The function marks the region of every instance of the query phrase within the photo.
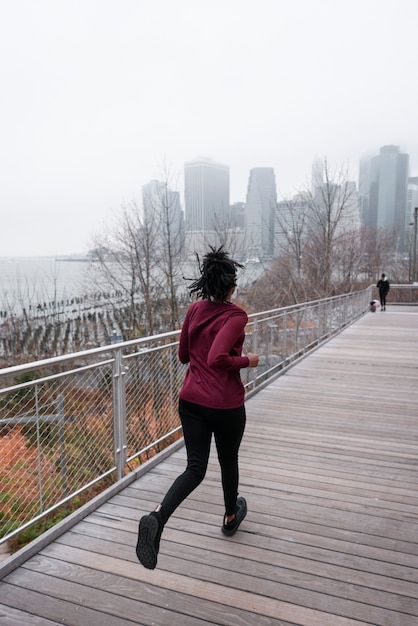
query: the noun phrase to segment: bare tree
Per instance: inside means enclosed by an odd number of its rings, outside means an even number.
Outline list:
[[[397,233],[395,229],[384,229],[380,228],[376,229],[364,228],[361,232],[361,238],[363,242],[364,253],[362,258],[363,264],[363,273],[369,282],[375,282],[380,275],[382,271],[388,271],[389,263],[393,268],[394,258],[392,251],[397,240]]]
[[[363,270],[363,262],[365,251],[365,247],[364,242],[361,236],[361,229],[355,229],[351,230],[347,230],[339,234],[336,243],[335,267],[333,281],[335,291],[339,293],[346,293],[350,291],[364,279]]]
[[[236,225],[233,217],[230,211],[214,214],[212,226],[213,230],[211,236],[207,236],[205,241],[206,247],[212,246],[217,248],[221,246],[234,258],[244,259],[246,256],[246,239],[244,229]]]
[[[181,262],[184,256],[184,220],[180,202],[180,193],[173,189],[171,173],[168,166],[164,162],[161,179],[152,181],[143,187],[143,199],[144,217],[147,222],[152,222],[157,228],[157,234],[155,240],[155,253],[160,273],[157,278],[163,294],[169,294],[164,298],[168,301],[169,311],[169,325],[172,330],[178,328],[179,320],[177,290],[181,273]]]
[[[155,327],[153,300],[156,296],[155,271],[157,260],[155,251],[158,231],[158,225],[151,215],[145,216],[135,199],[127,204],[123,204],[120,210],[116,215],[115,223],[106,229],[104,234],[96,235],[93,241],[94,249],[92,254],[91,275],[94,281],[95,288],[104,293],[108,294],[114,306],[128,301],[128,327],[125,331],[126,338],[137,336],[142,324],[138,304],[143,304],[145,315],[145,334],[153,334]]]
[[[276,218],[277,227],[275,230],[275,248],[279,257],[285,257],[293,266],[292,273],[296,273],[298,280],[302,280],[302,262],[307,236],[307,218],[308,206],[300,196],[296,196],[293,200],[284,200],[277,205]]]
[[[276,210],[275,249],[278,254],[265,278],[261,279],[257,288],[259,301],[265,293],[269,305],[281,306],[305,300],[323,297],[351,290],[364,269],[362,263],[365,257],[366,245],[361,235],[358,201],[356,186],[349,178],[347,168],[341,167],[331,171],[325,158],[323,164],[315,169],[312,184],[299,192],[293,199],[279,202]]]
[[[340,278],[341,260],[340,255],[347,258],[345,247],[342,243],[353,242],[353,238],[348,238],[346,233],[353,233],[360,228],[357,196],[355,184],[349,180],[347,168],[342,167],[331,171],[325,158],[322,171],[318,170],[314,173],[312,188],[303,190],[300,195],[307,207],[307,240],[304,249],[303,267],[306,276],[319,297],[325,297],[335,292]]]

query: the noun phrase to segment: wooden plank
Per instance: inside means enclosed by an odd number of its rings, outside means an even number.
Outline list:
[[[361,556],[386,562],[396,563],[412,568],[416,568],[418,549],[416,545],[416,553],[411,553],[410,548],[411,544],[406,543],[402,546],[399,541],[391,549],[385,542],[380,546],[372,545],[370,541],[361,544],[361,539],[365,540],[364,536],[357,532],[358,538],[351,533],[329,532],[333,530],[328,528],[326,534],[320,534],[318,527],[291,519],[276,516],[275,520],[276,536],[286,542],[302,546],[313,546],[339,552],[345,552],[357,556]],[[90,515],[85,524],[95,524],[97,536],[102,536],[96,526],[105,526],[104,534],[111,534],[113,529],[132,532],[133,526],[135,530],[136,521],[129,518],[115,517],[99,513]],[[201,514],[192,509],[184,513],[188,519],[198,521]],[[272,525],[268,515],[259,513],[259,524]],[[83,532],[84,527],[81,525],[77,527],[77,532]],[[287,547],[286,543],[282,553]],[[206,513],[209,519],[210,514]]]
[[[3,581],[0,587],[2,600],[6,604],[17,608],[28,616],[33,614],[59,623],[74,626],[136,626],[142,622],[133,621],[113,615],[107,615],[98,607],[94,610],[83,606],[80,598],[70,602],[54,596],[49,593],[35,591],[27,587],[22,587],[12,584]],[[23,568],[17,570],[9,576],[22,577]],[[49,582],[53,585],[53,579]]]
[[[127,562],[127,555],[123,553],[123,558],[117,558],[97,553],[92,558],[92,553],[86,550],[61,545],[62,551],[61,557],[68,562],[73,561],[88,567],[94,562],[96,568],[103,572],[110,572],[153,584],[166,589],[176,590],[180,593],[186,593],[203,602],[214,601],[235,609],[241,609],[252,612],[256,615],[263,615],[272,619],[280,619],[304,626],[353,626],[353,619],[331,613],[332,606],[325,611],[318,611],[306,606],[293,604],[268,595],[235,589],[231,593],[227,587],[231,571],[227,570],[223,572],[223,578],[218,577],[215,583],[202,579],[196,575],[195,576],[173,573],[164,567],[151,571],[144,570],[136,563]],[[405,613],[403,625],[408,626],[413,626],[414,622]],[[46,550],[53,550],[56,556],[60,548],[57,543]],[[193,566],[193,561],[186,561],[187,571]],[[178,554],[175,559],[177,563],[183,560]],[[328,602],[332,604],[332,597],[328,596]],[[374,607],[367,607],[368,612],[372,611]],[[263,579],[263,587],[269,582]],[[272,590],[276,589],[277,585],[272,585]]]
[[[49,620],[36,615],[30,614],[24,611],[19,610],[4,604],[0,604],[0,622],[2,626],[57,626],[63,623]]]
[[[307,547],[277,539],[274,525],[263,527],[263,534],[254,535],[251,531],[251,527],[246,531],[250,537],[241,532],[239,555],[247,555],[251,562],[257,558],[258,562],[270,563],[274,556],[280,555],[280,565],[286,568],[315,573],[320,562],[323,566],[324,576],[331,579],[345,581],[350,575],[350,570],[355,570],[359,577],[359,584],[376,589],[390,589],[394,592],[413,597],[418,597],[417,583],[418,579],[416,568],[401,566],[387,561],[384,565],[385,576],[381,576],[383,566],[382,561],[317,547],[310,545],[307,554]],[[165,541],[173,541],[177,544],[185,544],[181,549],[182,558],[190,547],[194,546],[198,549],[205,545],[204,549],[216,554],[216,559],[225,559],[230,562],[231,557],[237,557],[237,542],[226,541],[220,533],[219,528],[206,524],[199,526],[199,533],[192,531],[196,526],[195,520],[182,520],[177,531],[167,527],[164,536],[164,542],[161,546],[161,554],[165,554]],[[98,530],[96,536],[92,527],[84,527],[84,533],[70,533],[58,543],[65,545],[101,553],[108,549],[110,555],[115,555],[120,548],[113,543],[106,546],[106,539],[101,539]],[[130,553],[123,550],[124,557],[135,562],[135,555],[133,549]],[[132,537],[128,535],[125,539],[115,540],[115,543],[124,543],[129,540],[132,545]],[[206,558],[203,553],[195,557],[199,561]],[[123,533],[119,532],[117,537],[124,537]],[[49,547],[45,553],[49,555]],[[388,581],[387,578],[397,579]]]
[[[228,611],[224,604],[209,601],[205,602],[203,607],[196,603],[194,596],[184,593],[180,594],[175,590],[161,588],[148,582],[100,571],[91,567],[82,566],[77,563],[69,563],[60,559],[39,555],[38,559],[34,559],[25,566],[32,572],[39,572],[46,573],[56,579],[61,579],[78,583],[82,581],[84,585],[95,590],[105,591],[116,595],[119,613],[125,614],[124,601],[128,599],[138,601],[137,612],[141,617],[141,622],[173,625],[177,623],[185,624],[192,623],[202,623],[221,624],[226,618]],[[235,608],[233,614],[233,623],[239,626],[250,626],[255,623],[265,626],[276,624],[285,625],[282,621],[278,621]],[[162,615],[159,607],[165,607]]]

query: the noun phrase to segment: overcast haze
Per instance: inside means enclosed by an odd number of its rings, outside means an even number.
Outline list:
[[[159,176],[165,159],[173,175],[173,187],[183,194],[183,164],[187,161],[203,155],[230,166],[231,202],[244,201],[249,171],[253,167],[274,167],[279,197],[291,195],[308,182],[313,158],[326,156],[331,165],[346,164],[357,181],[359,157],[394,143],[410,154],[411,175],[418,175],[418,89],[417,44],[418,0],[149,0],[0,0],[0,213],[0,256],[55,255],[87,252],[93,235],[122,203],[140,195],[142,185]]]

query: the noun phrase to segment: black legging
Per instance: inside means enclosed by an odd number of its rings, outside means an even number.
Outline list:
[[[381,290],[379,294],[380,298],[380,303],[382,307],[385,306],[386,306],[386,300],[387,292]]]
[[[182,425],[187,454],[187,468],[174,482],[161,503],[161,513],[164,524],[181,503],[202,481],[206,473],[209,458],[212,433],[214,433],[221,473],[226,515],[231,515],[235,514],[238,491],[239,472],[238,467],[238,452],[245,428],[246,416],[244,405],[235,409],[212,409],[179,399],[179,413]]]

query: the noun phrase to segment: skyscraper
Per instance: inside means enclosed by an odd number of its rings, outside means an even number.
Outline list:
[[[188,253],[202,252],[202,247],[208,243],[218,228],[225,228],[229,213],[229,167],[215,162],[206,158],[199,158],[185,163],[185,202],[186,224],[186,237]]]
[[[376,228],[376,215],[373,215],[370,208],[371,178],[371,168],[372,158],[370,155],[364,157],[360,160],[358,189],[359,191],[360,213],[360,218],[363,225],[369,228]]]
[[[165,245],[169,244],[173,254],[179,255],[183,252],[184,244],[184,218],[181,206],[179,192],[170,189],[166,183],[157,180],[153,180],[142,187],[142,196],[144,219],[147,229],[154,229],[155,235],[156,243]]]
[[[249,179],[245,207],[245,226],[247,246],[251,257],[260,257],[265,258],[272,257],[274,253],[274,218],[277,202],[277,196],[274,169],[265,167],[251,169]]]
[[[414,223],[415,209],[418,205],[418,177],[410,177],[408,180],[407,203],[406,222],[405,228],[405,232],[406,248],[411,249],[415,243],[413,235],[414,231]]]
[[[380,148],[379,155],[369,158],[363,159],[360,164],[359,189],[361,197],[362,207],[361,211],[363,222],[370,228],[392,229],[396,231],[398,242],[401,248],[405,246],[405,239],[407,215],[407,194],[409,163],[409,154],[401,153],[399,146],[387,145]]]

